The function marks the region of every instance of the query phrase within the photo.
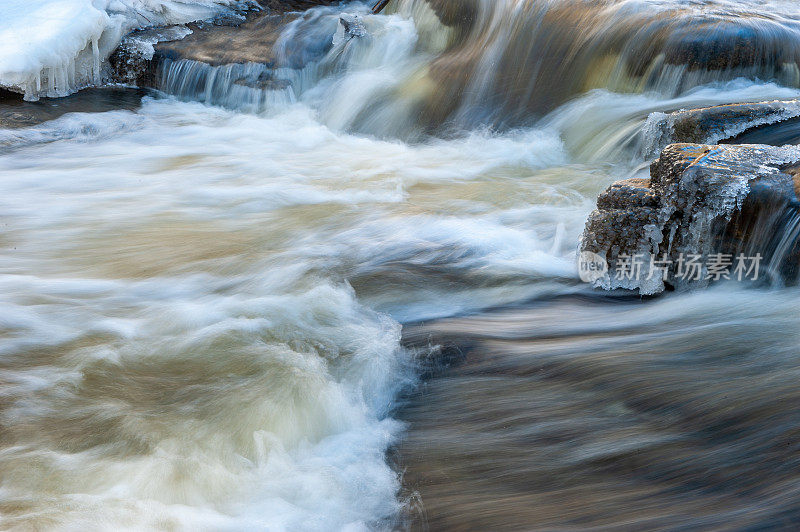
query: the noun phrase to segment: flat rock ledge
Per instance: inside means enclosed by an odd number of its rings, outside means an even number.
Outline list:
[[[800,116],[800,100],[788,100],[786,101],[772,101],[753,103],[743,103],[724,105],[681,111],[674,113],[671,120],[673,133],[676,142],[697,143],[712,143],[731,138],[755,127],[777,123]]]
[[[609,290],[618,288],[636,290],[643,295],[651,295],[670,289],[705,286],[718,277],[708,268],[707,259],[717,254],[750,256],[763,255],[760,267],[770,269],[761,276],[780,277],[784,280],[796,275],[798,257],[797,246],[797,226],[800,148],[794,146],[776,147],[761,145],[710,145],[685,143],[668,145],[650,167],[650,179],[630,179],[614,183],[598,197],[596,210],[589,216],[581,242],[581,266],[587,257],[597,257],[607,265],[608,271],[599,271],[589,279],[594,286]],[[700,268],[686,279],[687,259],[692,256],[702,258]]]
[[[643,129],[649,140],[644,147],[643,158],[656,158],[664,147],[676,143],[689,143],[706,144],[727,143],[744,144],[738,140],[743,135],[759,130],[764,131],[759,142],[763,144],[778,145],[787,144],[788,139],[781,135],[770,135],[769,126],[799,121],[800,117],[800,100],[775,100],[759,102],[726,104],[708,107],[679,110],[671,113],[653,113]],[[800,136],[800,124],[795,128]]]

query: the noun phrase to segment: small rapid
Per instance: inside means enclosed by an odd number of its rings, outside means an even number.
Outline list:
[[[307,107],[296,106],[271,118],[167,99],[146,99],[140,110],[68,115],[33,128],[16,130],[3,148],[0,170],[2,186],[2,362],[4,378],[2,470],[5,525],[153,528],[165,523],[178,528],[325,530],[352,527],[382,528],[401,511],[399,479],[383,455],[403,427],[390,416],[398,392],[416,381],[412,354],[400,346],[400,321],[449,314],[543,292],[573,290],[570,250],[595,190],[581,194],[550,171],[566,157],[558,139],[536,131],[510,136],[475,135],[464,139],[413,146],[338,133],[319,123]],[[494,195],[499,178],[515,201],[507,203]],[[549,208],[532,202],[539,196],[556,200]]]

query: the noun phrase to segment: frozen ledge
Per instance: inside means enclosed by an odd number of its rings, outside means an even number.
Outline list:
[[[244,0],[3,0],[0,4],[0,87],[24,94],[25,100],[35,100],[41,97],[56,97],[65,96],[85,87],[100,84],[103,76],[102,69],[104,62],[117,47],[125,34],[136,28],[183,23],[212,17],[227,8],[245,7],[252,3]]]

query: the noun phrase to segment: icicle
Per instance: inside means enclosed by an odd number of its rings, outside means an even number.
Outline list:
[[[67,82],[69,87],[73,88],[77,87],[76,79],[78,74],[77,71],[78,68],[76,64],[75,60],[71,60],[70,65],[67,71],[67,78],[68,76]]]
[[[56,96],[61,96],[64,91],[63,87],[65,74],[65,67],[63,63],[56,65],[54,70],[53,83],[53,89]]]
[[[42,70],[43,74],[42,79],[42,91],[45,95],[49,95],[52,91],[52,69],[49,67],[47,67]]]
[[[98,43],[98,38],[93,38],[91,43],[92,45],[92,57],[93,61],[92,66],[92,78],[91,82],[95,84],[99,83],[100,77],[100,55]]]

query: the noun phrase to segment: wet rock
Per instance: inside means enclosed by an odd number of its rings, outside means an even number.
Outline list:
[[[155,46],[156,55],[174,60],[184,59],[202,62],[212,66],[216,66],[237,63],[250,63],[273,64],[276,60],[281,32],[292,22],[302,17],[302,12],[314,7],[338,4],[337,0],[260,0],[262,10],[249,12],[245,18],[234,23],[206,25],[189,25],[192,33],[183,39],[160,43]],[[323,54],[330,45],[330,33],[326,32],[323,45]],[[304,45],[297,48],[309,48]]]
[[[458,1],[448,0],[426,0],[429,5],[443,24],[447,26],[469,29],[476,20],[480,8],[478,0],[462,0]]]
[[[226,64],[251,62],[268,64],[274,62],[274,48],[282,28],[298,16],[290,14],[274,15],[268,12],[263,12],[253,16],[245,22],[236,26],[214,26],[201,28],[190,26],[191,34],[181,39],[155,44],[155,59],[167,58],[174,61],[182,59],[202,62],[212,66],[217,66]]]
[[[158,67],[166,61],[176,61],[183,60],[200,62],[212,66],[247,62],[270,64],[274,61],[274,47],[283,25],[296,17],[292,15],[273,15],[266,11],[251,16],[248,20],[238,25],[212,25],[180,27],[185,32],[172,38],[162,38],[165,29],[135,32],[125,38],[118,49],[109,59],[112,81],[147,87],[158,87]]]
[[[717,106],[674,113],[672,119],[673,136],[676,142],[699,143],[712,143],[732,137],[750,129],[761,125],[777,123],[800,115],[800,103],[796,100],[755,103],[746,103]]]
[[[244,76],[237,79],[233,82],[234,84],[259,90],[283,90],[287,89],[291,86],[291,82],[289,80],[281,79],[275,79],[273,72],[266,71],[258,74],[257,76],[251,77]]]
[[[339,0],[258,0],[258,4],[271,13],[284,13],[302,11],[319,6],[326,6],[340,3]]]
[[[729,17],[689,18],[679,27],[674,30],[664,42],[665,60],[667,64],[686,66],[690,70],[713,70],[717,71],[747,68],[765,64],[774,65],[777,70],[781,70],[781,66],[798,62],[797,47],[786,44],[796,38],[794,29],[786,26],[780,20],[754,16],[745,17]]]
[[[769,14],[752,12],[745,6],[711,12],[704,6],[698,9],[690,4],[671,11],[669,18],[660,13],[650,20],[640,38],[634,39],[633,46],[627,56],[627,72],[634,77],[642,78],[647,86],[670,88],[677,94],[689,88],[713,81],[734,79],[739,77],[776,81],[782,84],[797,86],[800,81],[800,28],[796,22]]]
[[[336,66],[323,61],[334,46],[340,45],[342,49],[347,49],[350,40],[367,34],[359,16],[342,14],[336,9],[319,9],[300,13],[271,14],[264,11],[238,26],[197,30],[182,40],[155,44],[155,52],[147,72],[152,74],[151,84],[160,90],[187,100],[202,102],[247,112],[260,112],[293,103],[309,85],[309,80]]]
[[[800,115],[787,119],[769,123],[762,124],[749,128],[745,131],[730,138],[721,140],[720,143],[733,144],[764,144],[776,146],[781,146],[789,144],[796,145],[800,145]]]
[[[403,344],[420,352],[443,357],[438,366],[426,360],[424,382],[403,400],[396,416],[409,427],[397,445],[398,470],[403,471],[403,497],[417,503],[409,506],[411,525],[402,530],[564,530],[585,529],[624,530],[725,529],[733,519],[739,528],[770,530],[800,520],[800,492],[773,489],[779,477],[789,486],[797,482],[795,430],[800,422],[797,358],[792,357],[797,341],[791,319],[795,310],[791,294],[695,298],[645,302],[622,294],[597,292],[594,297],[566,296],[421,323],[403,325]],[[742,510],[742,494],[758,511]]]
[[[799,205],[796,193],[800,148],[751,145],[722,145],[674,144],[665,148],[650,170],[650,179],[633,179],[614,183],[598,198],[597,209],[590,215],[582,238],[581,251],[593,253],[606,261],[609,271],[593,280],[595,286],[607,289],[622,288],[636,290],[645,295],[661,292],[667,287],[678,288],[706,285],[716,277],[709,275],[707,263],[703,261],[688,278],[682,270],[691,255],[704,261],[715,254],[733,255],[746,252],[748,257],[761,254],[771,270],[770,275],[784,277],[796,270],[797,214]]]

